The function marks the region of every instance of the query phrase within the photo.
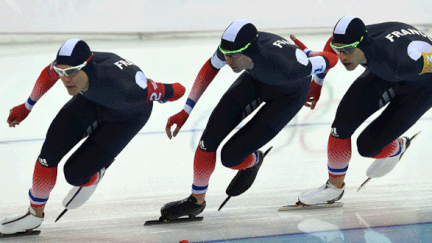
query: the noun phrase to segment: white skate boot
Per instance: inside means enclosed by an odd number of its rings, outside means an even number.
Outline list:
[[[313,189],[303,192],[299,195],[299,201],[304,204],[309,205],[313,205],[323,203],[333,203],[338,200],[341,199],[344,193],[345,186],[345,182],[343,185],[340,189],[333,185],[328,181],[327,180],[326,184],[318,188]]]
[[[100,177],[99,181],[95,184],[91,185],[92,186],[82,187],[76,186],[72,188],[64,199],[62,203],[65,208],[68,209],[75,209],[81,206],[89,199],[96,189],[103,176],[105,172],[105,168],[103,168],[100,172]]]
[[[44,219],[36,216],[35,210],[30,206],[28,210],[25,214],[21,214],[5,218],[0,221],[0,237],[6,237],[22,235],[28,235],[39,234],[41,231],[33,231],[33,229],[38,228],[42,223]]]
[[[70,209],[75,209],[81,206],[86,203],[91,196],[93,194],[104,175],[106,170],[104,167],[100,172],[100,176],[99,180],[96,184],[90,185],[92,186],[82,187],[76,186],[72,188],[64,199],[62,203],[65,208],[55,221],[56,222]]]
[[[323,208],[342,207],[344,203],[340,202],[335,202],[340,199],[341,199],[344,193],[345,183],[343,185],[340,189],[333,185],[327,180],[326,184],[318,188],[311,189],[307,191],[301,193],[298,198],[298,202],[294,205],[287,205],[282,207],[277,211],[287,211],[299,209],[310,209]]]
[[[397,155],[388,157],[383,159],[376,159],[369,167],[366,172],[368,179],[364,182],[362,184],[358,189],[357,191],[359,191],[370,179],[374,178],[378,178],[383,176],[389,173],[395,167],[402,157],[403,155],[410,145],[412,140],[421,132],[416,133],[412,138],[405,137],[401,137],[399,140],[401,144],[401,153]]]

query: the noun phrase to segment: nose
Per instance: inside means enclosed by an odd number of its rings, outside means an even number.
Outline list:
[[[66,83],[71,81],[71,79],[67,76],[63,76],[61,77],[62,81]]]
[[[233,63],[233,59],[227,56],[224,58],[226,59],[226,63],[228,64],[232,64]]]
[[[347,57],[348,56],[344,53],[342,52],[338,55],[340,60],[345,60]]]

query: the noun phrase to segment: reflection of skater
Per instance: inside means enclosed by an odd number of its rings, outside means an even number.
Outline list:
[[[298,225],[298,229],[302,232],[307,233],[304,237],[309,239],[308,235],[310,235],[319,238],[324,242],[330,242],[335,243],[340,242],[344,242],[344,235],[338,226],[329,222],[313,218],[312,218],[301,221]],[[317,239],[306,240],[305,238],[305,242],[314,241]]]
[[[373,176],[378,177],[388,173],[397,163],[410,144],[410,138],[401,136],[420,119],[423,114],[430,109],[432,102],[432,39],[411,25],[397,22],[389,22],[365,26],[359,18],[347,16],[339,20],[334,29],[332,38],[327,43],[326,49],[332,48],[348,71],[354,70],[359,64],[366,68],[362,75],[358,77],[345,94],[337,110],[336,116],[331,128],[331,133],[328,143],[328,164],[329,180],[322,187],[301,193],[299,201],[305,204],[312,204],[332,202],[339,200],[343,195],[345,186],[344,181],[351,155],[351,136],[364,121],[375,112],[388,104],[381,114],[369,125],[362,131],[357,140],[358,152],[365,157],[375,158],[378,162],[373,163],[369,171],[374,171]]]
[[[366,228],[364,231],[364,238],[366,242],[374,242],[387,243],[391,243],[392,241],[387,237],[383,234],[379,233],[376,231],[372,230],[370,225],[357,213],[356,214],[356,215],[358,219]]]
[[[336,55],[328,52],[322,52],[313,57],[308,58],[306,54],[283,38],[274,34],[263,32],[258,32],[254,25],[246,20],[235,20],[223,33],[220,44],[213,56],[203,66],[196,79],[184,109],[177,114],[169,118],[167,129],[168,137],[172,137],[170,128],[174,124],[178,124],[173,134],[175,136],[186,121],[195,104],[219,71],[225,64],[229,65],[234,72],[238,73],[245,70],[231,86],[220,100],[211,115],[196,150],[194,162],[194,178],[192,188],[192,194],[186,199],[166,204],[162,209],[162,218],[169,219],[174,219],[184,215],[197,215],[203,211],[206,204],[205,199],[210,177],[214,170],[216,161],[216,151],[221,143],[236,126],[263,103],[265,103],[249,122],[227,141],[221,151],[221,161],[224,166],[239,171],[228,190],[231,194],[239,195],[248,189],[252,184],[265,155],[259,149],[276,136],[297,113],[305,103],[310,86],[310,75],[323,72],[336,64],[337,60]]]
[[[89,46],[84,41],[77,39],[70,39],[63,44],[59,50],[55,61],[45,68],[38,79],[30,97],[26,103],[13,108],[8,119],[9,126],[14,127],[24,120],[37,100],[48,91],[57,80],[61,79],[72,99],[64,105],[50,125],[40,154],[35,166],[33,178],[33,185],[29,192],[30,201],[31,205],[26,213],[1,220],[0,228],[1,236],[5,236],[22,232],[32,233],[31,230],[40,226],[44,219],[44,209],[57,178],[57,168],[60,161],[76,145],[85,138],[85,140],[67,160],[64,167],[64,174],[68,183],[74,186],[64,201],[66,208],[77,208],[87,201],[95,189],[108,167],[116,157],[142,128],[150,117],[153,105],[152,100],[167,101],[173,101],[182,97],[185,91],[184,87],[179,84],[167,84],[157,83],[147,79],[139,67],[113,53],[91,52]]]

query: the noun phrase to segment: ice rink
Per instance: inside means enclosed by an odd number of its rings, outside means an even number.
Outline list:
[[[174,103],[156,104],[149,122],[118,157],[109,169],[90,200],[82,207],[68,212],[55,224],[55,219],[63,209],[62,201],[70,189],[63,176],[63,160],[59,166],[57,182],[46,208],[40,236],[0,239],[1,242],[178,242],[184,239],[193,242],[429,242],[432,237],[432,170],[430,145],[432,124],[432,112],[427,113],[404,135],[409,136],[422,131],[395,169],[385,177],[371,180],[360,192],[355,191],[366,178],[365,171],[374,160],[360,157],[356,149],[356,137],[377,114],[368,119],[353,135],[353,153],[346,179],[346,191],[341,201],[345,204],[343,208],[281,212],[277,211],[280,206],[296,203],[300,191],[323,185],[327,179],[327,140],[338,103],[349,86],[364,68],[349,72],[339,63],[327,76],[317,108],[312,111],[306,107],[271,141],[262,148],[274,147],[266,159],[252,188],[241,196],[232,198],[220,212],[216,211],[226,196],[225,190],[236,172],[221,165],[219,159],[210,181],[206,209],[202,214],[205,219],[201,222],[143,227],[144,222],[160,217],[159,210],[165,203],[185,198],[190,194],[193,177],[193,155],[208,117],[222,95],[238,76],[228,67],[223,68],[201,98],[178,136],[169,141],[164,131],[167,119],[181,110],[199,70],[216,49],[219,42],[219,37],[174,39],[169,37],[144,41],[123,41],[115,42],[87,41],[93,51],[114,52],[140,66],[147,77],[159,82],[181,82],[187,89],[185,97]],[[28,190],[31,186],[33,169],[50,123],[60,108],[71,98],[60,81],[36,104],[28,118],[15,128],[9,128],[6,121],[11,108],[24,102],[28,97],[39,74],[55,57],[61,43],[54,43],[0,46],[0,109],[0,120],[4,122],[0,127],[0,218],[24,212],[29,205]],[[322,50],[329,35],[296,34],[311,50]],[[289,32],[282,32],[282,36],[289,38]]]

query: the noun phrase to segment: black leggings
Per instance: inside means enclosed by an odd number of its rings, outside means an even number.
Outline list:
[[[365,120],[382,107],[388,104],[381,114],[362,131],[357,140],[359,154],[365,157],[374,157],[387,145],[399,137],[418,121],[424,113],[428,111],[432,105],[432,78],[429,83],[389,82],[381,79],[366,69],[364,73],[353,83],[345,94],[337,109],[336,116],[332,126],[332,136],[344,139],[350,138],[355,131]]]
[[[277,96],[276,94],[281,93],[281,88],[264,84],[245,72],[234,82],[234,83],[223,96],[213,111],[211,115],[201,138],[200,144],[200,148],[207,152],[215,152],[221,143],[236,126],[264,102],[266,102],[253,117],[226,142],[221,151],[221,160],[223,165],[227,167],[232,167],[238,165],[249,155],[266,144],[278,134],[298,112],[303,106],[306,100],[310,85],[310,78],[299,80],[295,87],[286,92],[282,95]]]
[[[66,161],[64,168],[65,177],[68,183],[75,186],[79,186],[88,182],[91,176],[112,162],[115,158],[141,129],[146,123],[150,116],[153,104],[149,103],[148,109],[143,109],[142,112],[133,114],[127,117],[123,116],[118,117],[109,115],[109,109],[101,106],[87,99],[80,95],[76,95],[61,109],[49,127],[39,158],[44,159],[49,167],[56,167],[64,156],[85,137],[87,138]]]

